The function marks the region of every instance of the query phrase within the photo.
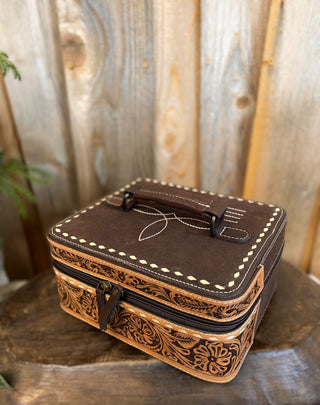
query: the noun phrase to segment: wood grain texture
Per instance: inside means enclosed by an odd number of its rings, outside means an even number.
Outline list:
[[[315,275],[316,277],[320,279],[320,222],[319,220],[318,227],[318,228],[314,244],[313,252],[312,253],[311,260],[310,273]]]
[[[310,216],[310,223],[309,228],[305,230],[306,234],[306,240],[305,244],[302,258],[301,263],[301,269],[306,272],[312,272],[314,271],[320,275],[319,270],[319,261],[317,264],[317,255],[319,259],[319,246],[320,224],[320,185],[319,185],[317,194],[315,198],[313,209]]]
[[[276,31],[267,34],[275,38],[274,61],[267,68],[267,74],[261,77],[259,96],[252,139],[252,144],[260,145],[258,149],[251,147],[245,191],[245,197],[277,203],[285,208],[288,214],[288,223],[284,256],[292,263],[300,267],[304,256],[304,250],[308,242],[309,229],[312,225],[313,216],[319,185],[320,161],[319,157],[320,143],[319,131],[320,121],[319,111],[320,107],[320,82],[316,80],[320,67],[319,30],[320,18],[315,1],[309,2],[307,8],[303,0],[292,2],[284,2],[278,24],[270,24],[270,29]],[[263,80],[268,80],[268,87],[264,84]]]
[[[255,108],[257,88],[268,15],[270,1],[254,0],[237,1],[201,0],[201,123],[201,187],[207,189],[230,195],[241,195],[245,170],[248,145]]]
[[[155,49],[156,110],[155,115],[155,133],[156,177],[160,179],[190,186],[198,186],[198,157],[199,69],[199,58],[200,2],[196,0],[183,0],[171,1],[153,0],[153,18]]]
[[[157,360],[63,312],[60,307],[53,273],[40,275],[13,295],[1,313],[0,328],[0,356],[1,372],[14,390],[0,389],[0,402],[4,404],[34,405],[69,404],[93,405],[108,404],[130,404],[149,405],[166,403],[179,405],[210,404],[265,405],[269,404],[314,405],[320,402],[319,370],[320,354],[319,348],[320,340],[320,288],[305,275],[286,263],[281,262],[278,288],[257,332],[255,341],[237,377],[228,384],[209,383],[193,377]]]
[[[40,167],[51,173],[52,177],[48,188],[38,184],[31,184],[36,196],[44,231],[50,225],[74,209],[77,199],[77,187],[74,168],[73,149],[68,118],[68,112],[61,59],[57,51],[59,46],[57,21],[54,2],[39,2],[35,0],[22,1],[14,0],[11,3],[2,3],[0,17],[0,36],[8,54],[18,68],[22,76],[21,83],[8,76],[6,83],[16,125],[26,163]]]
[[[151,4],[147,1],[121,1],[116,0],[95,2],[86,0],[76,1],[58,0],[58,10],[61,41],[71,118],[81,205],[87,204],[105,192],[121,186],[138,176],[153,176],[153,144],[154,106],[153,51]]]
[[[271,2],[265,43],[264,45],[262,65],[260,72],[259,85],[257,100],[257,107],[254,119],[251,138],[250,141],[250,147],[245,176],[244,195],[251,195],[254,191],[257,173],[256,168],[259,164],[260,155],[262,147],[262,142],[263,138],[262,134],[268,118],[268,113],[267,106],[265,102],[267,98],[272,79],[275,49],[281,17],[282,7],[283,3],[282,0],[275,0]]]
[[[314,228],[310,227],[310,250],[305,248],[305,252],[307,268],[311,272],[309,273],[313,274],[320,279],[320,185],[319,187],[318,197],[316,202],[315,207],[313,218],[313,227]],[[310,263],[310,269],[308,268]]]

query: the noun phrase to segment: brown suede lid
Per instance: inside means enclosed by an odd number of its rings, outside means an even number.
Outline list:
[[[197,294],[224,300],[230,300],[243,294],[261,264],[267,263],[270,268],[283,242],[286,214],[282,208],[259,202],[233,197],[224,196],[148,179],[144,180],[138,179],[113,194],[103,198],[65,219],[51,229],[48,237],[60,244],[118,265]],[[126,212],[120,206],[126,189],[134,193],[149,192],[151,197],[157,193],[160,197],[171,201],[171,207],[160,202],[136,199],[134,208]],[[204,211],[219,212],[221,220],[217,228],[217,237],[210,237],[210,216]]]

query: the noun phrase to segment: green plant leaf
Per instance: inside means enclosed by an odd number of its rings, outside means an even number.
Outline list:
[[[0,160],[0,174],[2,169],[6,172],[17,176],[25,178],[31,181],[44,184],[48,184],[48,181],[50,177],[49,173],[43,170],[33,166],[29,166],[20,161],[16,159],[12,159],[6,164],[1,168],[1,157]]]
[[[33,193],[28,189],[15,180],[9,177],[3,177],[2,180],[5,183],[14,190],[14,191],[22,196],[28,200],[32,202],[35,202],[35,197]]]
[[[0,183],[0,191],[1,191],[8,196],[13,203],[14,203],[17,208],[20,215],[24,218],[27,216],[27,211],[24,204],[19,196],[13,191],[11,187],[9,187],[5,184],[1,182]]]
[[[21,80],[21,76],[15,65],[9,60],[9,56],[4,52],[0,52],[0,69],[2,72],[3,77],[5,77],[7,73],[7,72],[11,71],[13,74],[15,79]]]
[[[7,382],[4,377],[0,374],[0,389],[3,388],[12,388]]]

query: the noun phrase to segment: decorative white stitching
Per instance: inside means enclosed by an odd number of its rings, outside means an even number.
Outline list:
[[[240,220],[241,218],[228,214],[224,214],[224,217],[235,219]]]
[[[150,209],[156,212],[148,212],[140,209],[134,208],[135,211],[139,213],[154,216],[162,216],[162,218],[152,222],[143,228],[138,237],[138,241],[143,241],[154,237],[160,234],[167,228],[169,220],[176,220],[181,223],[185,225],[196,229],[203,230],[209,230],[208,222],[200,219],[189,217],[179,217],[173,212],[168,213],[164,213],[158,209],[154,207],[147,205],[142,204],[138,204],[137,207],[142,207]],[[148,236],[143,236],[146,230],[157,224],[159,224],[164,221],[165,222],[160,230],[153,234]],[[207,225],[206,227],[202,227],[191,224],[184,221],[186,220],[193,221],[203,223]]]
[[[240,288],[245,279],[246,276],[250,270],[254,262],[254,258],[258,257],[259,254],[267,242],[271,237],[277,227],[278,224],[283,215],[283,209],[281,209],[281,214],[278,218],[278,220],[275,225],[272,231],[265,240],[263,244],[261,244],[259,251],[257,251],[255,256],[252,260],[252,261],[247,270],[243,276],[242,279],[237,287],[230,291],[228,293],[232,292]],[[278,233],[280,233],[285,225],[285,222],[284,222],[281,227],[278,231]],[[235,273],[233,278],[237,278],[239,275],[239,273]],[[274,242],[275,244],[275,240],[274,238]]]
[[[233,210],[242,212],[246,213],[248,211],[245,210],[232,207],[227,206],[229,207],[226,208]]]
[[[192,286],[192,287],[196,288],[210,292],[214,292],[218,293],[229,294],[236,290],[240,288],[245,279],[245,278],[253,264],[255,259],[258,255],[263,247],[274,232],[279,222],[283,215],[283,209],[277,208],[272,215],[274,216],[267,220],[273,222],[275,218],[273,217],[278,216],[277,221],[276,222],[272,230],[267,237],[256,254],[238,286],[232,290],[226,291],[216,291],[205,288],[180,280],[180,283]],[[68,217],[60,223],[51,228],[52,233],[57,232],[58,227],[66,223],[66,221],[73,217],[73,218],[77,218],[81,215],[79,214]],[[143,269],[155,274],[159,274],[149,269],[149,270],[139,265],[135,265],[135,266]],[[95,252],[95,250],[88,248],[84,246],[81,246],[84,249],[90,251]],[[241,273],[237,272],[234,274],[234,278],[238,278]],[[267,205],[267,204],[259,202],[253,202],[259,205]],[[99,201],[106,201],[108,196],[100,199]],[[170,272],[171,271],[165,268],[161,268],[162,271],[166,271]],[[128,264],[127,260],[120,260],[118,257],[118,260]],[[59,239],[64,240],[61,236],[55,235]],[[240,201],[244,201],[244,199],[240,198],[235,198]],[[172,277],[166,276],[162,276],[169,279],[173,279]],[[260,237],[256,241],[257,243],[261,242]],[[76,243],[72,242],[73,245],[81,247]],[[243,228],[238,230],[246,232]],[[104,255],[110,257],[114,258],[114,256]],[[234,208],[235,210],[246,211]],[[285,224],[285,223],[281,227],[281,231]],[[209,194],[214,195],[214,193],[206,193]],[[281,212],[279,216],[277,212]],[[269,207],[273,205],[268,204]],[[227,207],[232,209],[234,207]],[[70,237],[78,239],[73,236]],[[84,210],[82,213],[87,212]],[[129,185],[125,186],[129,188]],[[187,186],[185,189],[189,189]],[[238,229],[236,228],[230,228],[233,229]],[[102,248],[105,249],[104,245]],[[270,250],[270,246],[268,250]],[[101,245],[100,244],[99,249]],[[111,249],[108,250],[111,251]],[[217,287],[217,285],[214,286]]]
[[[204,227],[197,226],[189,223],[184,222],[183,220],[187,220],[187,219],[196,221],[197,222],[201,222],[207,225],[208,225],[208,222],[206,221],[195,218],[189,217],[179,217],[174,214],[175,219],[176,219],[183,224],[190,227],[201,230],[210,230],[210,226]]]
[[[148,215],[155,216],[163,215],[163,213],[158,210],[154,207],[153,207],[146,205],[142,204],[138,204],[133,208],[133,212],[134,211],[144,214]],[[157,213],[153,213],[141,210],[135,207],[142,207],[151,208],[157,211],[159,212]]]
[[[240,213],[227,210],[226,209],[226,214],[224,215],[232,215],[237,217],[241,217],[245,215]]]
[[[246,239],[249,235],[249,233],[248,232],[244,230],[239,228],[229,227],[224,227],[222,231],[221,230],[220,235],[222,235],[227,238],[241,240]],[[224,232],[227,229],[237,230],[245,233],[247,235],[245,236],[241,238],[240,238],[233,236],[225,235]]]
[[[188,285],[197,289],[198,289],[209,292],[213,292],[213,290],[201,287],[201,286],[196,285],[180,280],[178,281],[182,284]],[[159,273],[148,268],[139,265],[135,263],[134,266],[140,269],[145,270],[149,273],[157,275],[159,275]],[[77,243],[76,242],[72,242],[73,245],[83,249],[89,252],[96,253],[96,250],[93,249],[85,246],[81,246]],[[119,258],[117,258],[118,261],[123,263],[125,264],[132,265],[134,265],[126,260]],[[162,277],[172,280],[176,281],[176,279],[170,276],[164,275]],[[170,270],[166,268],[162,268],[160,269],[164,272],[170,272]],[[56,238],[61,239],[59,240],[64,241],[66,240],[58,235],[56,235]],[[116,258],[107,254],[104,255],[112,259]]]
[[[164,214],[164,218],[159,220],[157,220],[148,225],[144,228],[143,228],[138,237],[138,240],[141,241],[149,239],[154,237],[158,235],[164,231],[167,227],[168,223],[168,219]],[[162,229],[159,231],[151,235],[144,237],[142,237],[143,233],[149,228],[157,223],[159,223],[163,221],[164,219],[165,223]]]
[[[148,193],[159,194],[174,197],[182,199],[189,201],[190,201],[201,206],[208,207],[210,207],[210,205],[201,203],[195,200],[181,196],[179,196],[172,194],[160,192],[146,190],[144,189],[140,190]]]

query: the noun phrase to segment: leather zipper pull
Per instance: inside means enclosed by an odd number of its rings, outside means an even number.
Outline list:
[[[105,280],[100,282],[99,283],[96,288],[96,292],[98,307],[99,326],[102,331],[106,331],[108,323],[120,299],[123,294],[123,288],[117,285],[113,286],[109,281]],[[110,292],[108,300],[105,299],[105,293]]]

